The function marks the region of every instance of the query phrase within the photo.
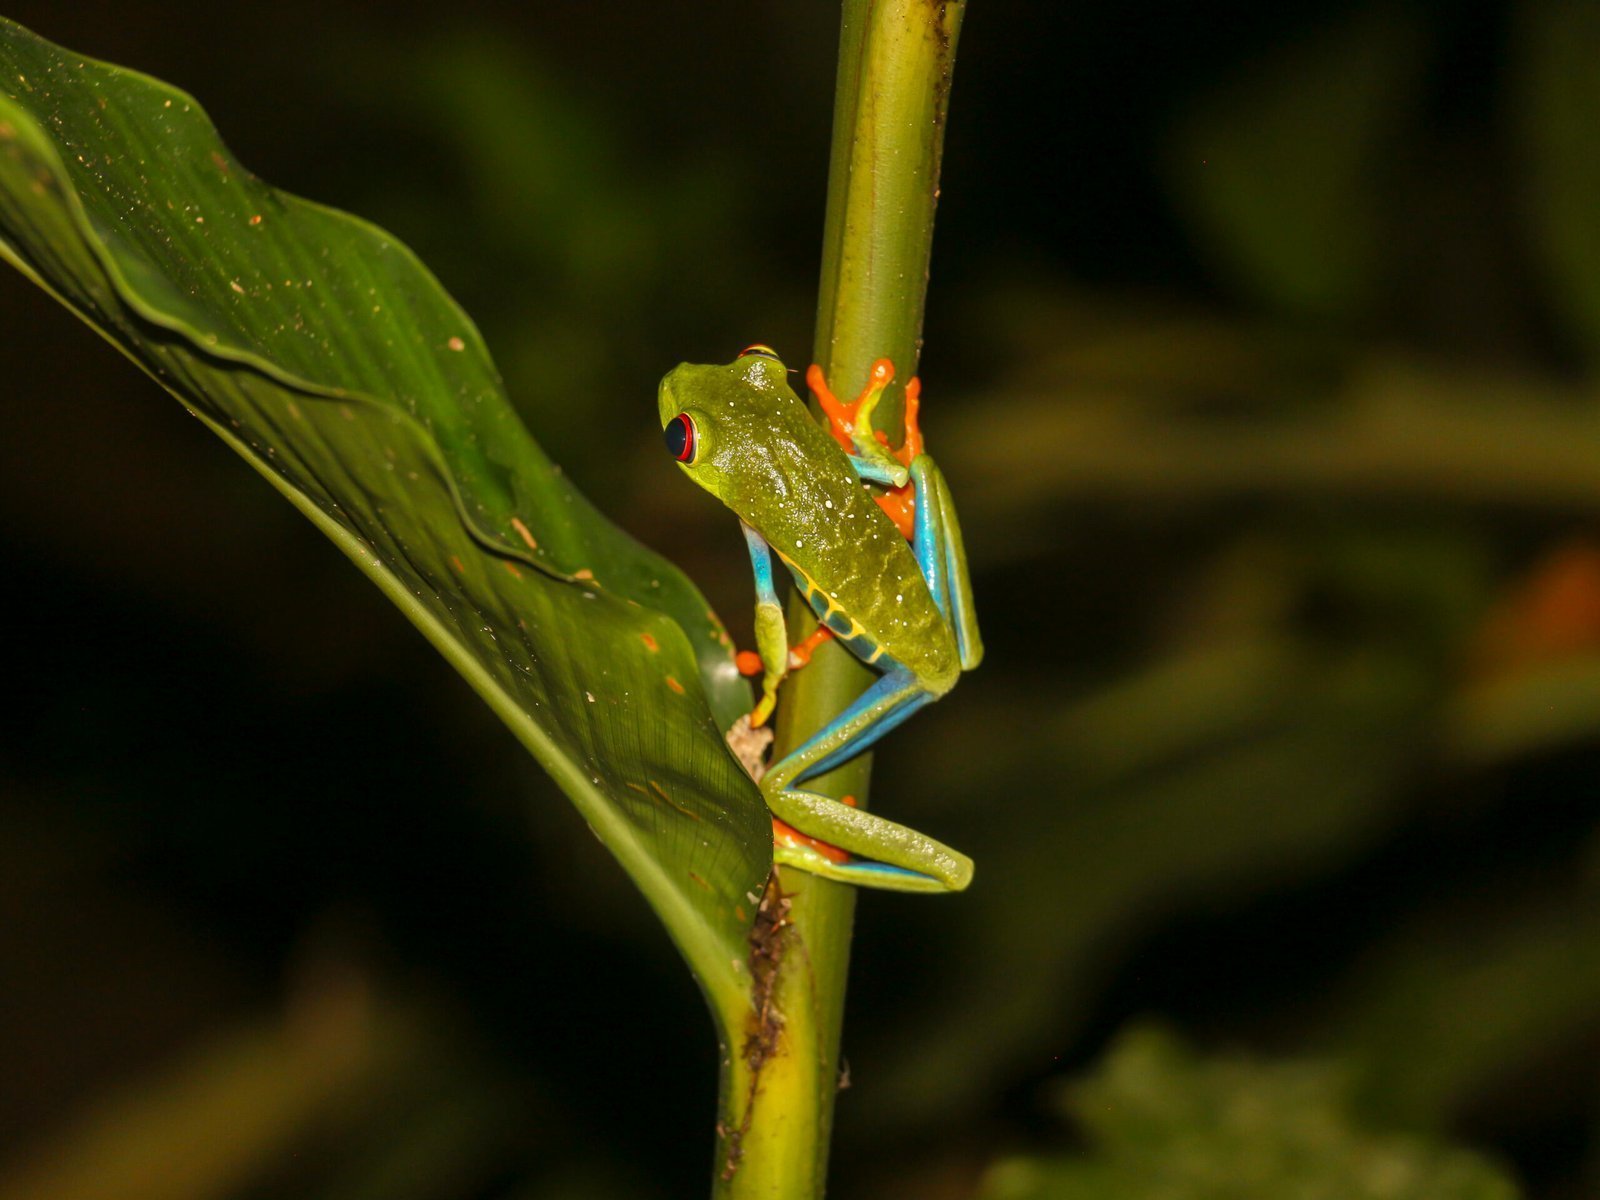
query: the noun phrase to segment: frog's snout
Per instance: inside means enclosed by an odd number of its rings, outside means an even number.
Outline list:
[[[664,429],[683,409],[678,401],[674,386],[674,380],[685,368],[686,364],[681,364],[663,377],[658,387],[658,421]]]

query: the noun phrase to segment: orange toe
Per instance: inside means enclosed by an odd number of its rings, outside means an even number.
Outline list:
[[[850,861],[851,856],[848,852],[799,832],[778,818],[773,816],[772,821],[774,845],[793,847],[808,847],[816,851],[831,862],[842,864]]]

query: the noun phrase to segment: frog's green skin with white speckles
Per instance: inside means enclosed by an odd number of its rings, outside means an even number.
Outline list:
[[[760,786],[775,816],[808,837],[847,852],[850,857],[779,842],[776,860],[858,885],[909,891],[961,891],[973,876],[971,860],[920,833],[798,786],[863,751],[921,707],[945,694],[982,656],[958,524],[941,472],[926,453],[902,467],[871,436],[870,421],[859,422],[854,456],[845,452],[788,385],[786,367],[766,347],[754,347],[729,365],[679,365],[661,382],[657,404],[667,446],[690,476],[739,515],[750,548],[758,595],[756,628],[763,673],[763,698],[752,719],[760,725],[770,712],[790,657],[784,622],[773,581],[770,551],[778,554],[822,623],[861,660],[884,674],[826,729],[769,768]],[[904,485],[908,477],[915,491],[916,526],[909,544],[862,484]]]

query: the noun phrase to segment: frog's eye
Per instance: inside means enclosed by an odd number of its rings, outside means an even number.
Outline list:
[[[692,464],[697,451],[697,437],[694,422],[688,414],[680,413],[664,427],[663,436],[667,448],[676,460],[682,463]]]
[[[776,351],[763,344],[753,344],[743,349],[737,356],[741,359],[752,355],[764,357],[776,361],[780,361]]]

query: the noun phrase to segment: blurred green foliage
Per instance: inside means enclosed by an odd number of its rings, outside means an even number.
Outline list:
[[[1338,1068],[1315,1062],[1258,1063],[1239,1059],[1199,1060],[1168,1035],[1141,1029],[1120,1037],[1097,1073],[1070,1089],[1064,1105],[1086,1132],[1092,1153],[1058,1160],[1014,1160],[998,1164],[979,1193],[980,1200],[1432,1200],[1513,1200],[1518,1191],[1503,1175],[1474,1155],[1436,1149],[1415,1138],[1373,1136],[1352,1122],[1347,1084]]]
[[[1168,153],[1175,203],[1185,207],[1222,273],[1236,278],[1245,291],[1292,314],[1350,318],[1373,301],[1383,270],[1381,181],[1390,140],[1402,132],[1395,117],[1409,109],[1426,62],[1414,15],[1401,5],[1361,9],[1284,47],[1206,97],[1178,125]]]
[[[1579,0],[1543,0],[1520,7],[1516,24],[1513,117],[1520,123],[1523,142],[1519,163],[1526,175],[1519,200],[1529,212],[1528,233],[1539,264],[1551,284],[1551,302],[1571,334],[1581,341],[1591,362],[1600,343],[1600,233],[1593,215],[1600,200],[1600,157],[1595,154],[1595,114],[1600,103],[1600,84],[1590,66],[1600,49],[1600,10]]]
[[[1600,1191],[1600,820],[1600,436],[1594,127],[1592,6],[1567,2],[1084,7],[985,0],[967,21],[952,105],[924,362],[926,431],[959,496],[990,655],[982,670],[878,753],[877,806],[976,854],[977,886],[948,903],[879,896],[861,904],[835,1162],[837,1196],[971,1198],[998,1157],[1134,1173],[1061,1127],[1056,1096],[1144,1016],[1181,1030],[1195,1056],[1133,1039],[1083,1096],[1135,1064],[1151,1098],[1214,1097],[1184,1138],[1229,1136],[1221,1090],[1304,1100],[1353,1171],[1368,1151],[1444,1168],[1484,1151],[1532,1198],[1570,1200]],[[455,1060],[452,1119],[432,1116],[430,1072],[385,1087],[397,1110],[313,1104],[214,1196],[372,1196],[401,1171],[419,1197],[677,1197],[702,1190],[715,1071],[697,999],[650,919],[555,795],[527,819],[524,796],[547,786],[365,586],[181,422],[155,418],[141,385],[15,286],[0,285],[10,394],[72,393],[98,436],[62,440],[49,413],[0,402],[0,542],[31,606],[14,673],[36,690],[0,754],[0,968],[21,982],[1,994],[0,1160],[17,1179],[113,1086],[129,1092],[298,992],[282,976],[314,944],[390,1006],[422,992]],[[196,90],[254,170],[394,227],[480,321],[535,434],[613,517],[686,567],[744,642],[750,583],[727,517],[675,480],[646,417],[662,369],[764,339],[789,352],[808,343],[826,150],[833,11],[788,5],[553,5],[528,18],[463,1],[446,20],[406,14],[381,31],[294,3],[278,31],[211,20],[146,31],[124,5],[87,35],[47,9],[8,12],[67,42]],[[278,564],[274,588],[238,580],[262,556]]]

